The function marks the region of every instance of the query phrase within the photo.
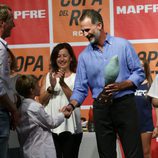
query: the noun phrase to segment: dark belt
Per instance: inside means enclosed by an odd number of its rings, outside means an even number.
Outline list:
[[[130,97],[133,97],[134,96],[133,92],[132,94],[127,94],[121,97],[115,98],[110,98],[105,102],[104,98],[103,100],[99,100],[99,98],[98,96],[95,100],[94,98],[95,104],[97,101],[97,103],[105,105],[107,104],[108,105],[113,103],[114,102],[119,102],[126,99]]]
[[[8,110],[6,108],[0,107],[0,111],[2,111],[7,112]]]
[[[102,105],[100,104],[104,105],[107,105],[112,104],[112,96],[108,96],[108,94],[104,88],[103,90],[98,96],[95,100],[95,102],[98,102],[96,103]]]
[[[130,97],[134,96],[133,92],[132,94],[127,94],[121,97],[115,98],[113,98],[113,102],[118,102],[126,99]]]

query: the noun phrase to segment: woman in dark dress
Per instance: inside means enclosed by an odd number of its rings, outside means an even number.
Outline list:
[[[150,147],[151,149],[151,144],[152,134],[154,127],[153,128],[152,112],[152,108],[151,99],[147,94],[152,82],[152,76],[151,78],[150,68],[148,62],[145,60],[141,60],[142,66],[144,70],[146,77],[146,78],[142,84],[138,87],[135,93],[136,103],[138,112],[139,120],[140,130],[142,142],[144,155],[144,158],[151,158]]]

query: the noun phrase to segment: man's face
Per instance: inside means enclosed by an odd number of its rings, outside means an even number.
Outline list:
[[[91,44],[98,44],[100,35],[101,25],[99,24],[92,24],[91,19],[87,17],[82,21],[80,22],[81,28],[81,30],[84,36],[88,39]]]
[[[15,25],[13,19],[13,15],[11,11],[9,10],[8,9],[9,15],[9,16],[5,22],[2,22],[2,27],[1,25],[2,29],[2,38],[4,39],[8,37],[10,37],[11,33],[11,29],[12,31],[13,27],[15,27]]]

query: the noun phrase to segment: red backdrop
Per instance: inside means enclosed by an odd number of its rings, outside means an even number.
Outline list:
[[[9,5],[12,9],[14,13],[15,24],[16,26],[13,30],[11,38],[7,39],[9,46],[17,57],[19,69],[18,68],[19,73],[32,73],[40,77],[48,71],[49,57],[52,49],[54,45],[60,42],[68,42],[72,45],[77,57],[88,43],[86,39],[81,34],[79,26],[79,17],[84,10],[88,8],[92,8],[97,10],[102,14],[105,28],[104,29],[112,35],[124,37],[132,43],[136,51],[142,58],[146,58],[150,63],[153,79],[158,71],[158,59],[157,61],[158,53],[158,23],[157,19],[158,11],[158,5],[157,0],[141,0],[137,1],[129,0],[74,0],[71,1],[67,0],[7,0],[1,0],[1,2]],[[155,139],[152,142],[152,153],[154,158],[156,158],[156,153],[158,150],[158,144]],[[82,107],[87,107],[92,104],[92,100],[89,94]]]

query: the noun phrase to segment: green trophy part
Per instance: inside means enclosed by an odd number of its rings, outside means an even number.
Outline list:
[[[118,76],[119,72],[119,63],[118,56],[117,55],[113,56],[110,60],[110,61],[106,67],[104,69],[104,75],[105,81],[105,85],[109,84],[114,83]]]
[[[104,69],[104,73],[105,85],[106,85],[114,83],[117,78],[119,74],[119,60],[117,55],[116,55],[112,57],[109,62],[108,65],[106,65]],[[112,102],[112,97],[109,97],[109,96],[105,89],[103,89],[103,90],[99,95],[96,100],[97,100],[98,103],[101,104],[105,105],[106,104],[110,105]]]

